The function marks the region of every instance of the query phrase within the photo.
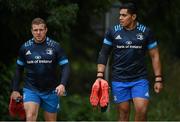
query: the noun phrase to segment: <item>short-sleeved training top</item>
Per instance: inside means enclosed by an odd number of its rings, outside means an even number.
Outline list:
[[[119,24],[114,26],[114,27],[108,30],[103,41],[104,46],[105,45],[109,45],[107,46],[112,47],[112,54],[113,58],[112,65],[112,81],[131,81],[139,79],[147,78],[147,72],[145,62],[145,52],[149,49],[156,48],[157,46],[157,40],[155,39],[153,34],[150,29],[142,24],[138,23],[135,29],[131,30],[127,30],[120,25]]]
[[[61,82],[56,78],[58,77],[57,72],[57,66],[60,65],[64,65],[68,63],[68,59],[60,45],[55,41],[51,39],[48,37],[46,37],[45,41],[41,43],[36,43],[33,38],[24,43],[21,47],[19,51],[19,57],[17,60],[17,65],[22,66],[25,68],[25,88],[33,89],[41,91],[53,90]]]

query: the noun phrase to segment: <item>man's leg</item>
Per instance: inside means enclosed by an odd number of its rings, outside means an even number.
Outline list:
[[[147,111],[149,102],[148,98],[149,100],[149,81],[145,79],[141,79],[141,80],[136,81],[133,87],[132,86],[132,91],[131,91],[133,99],[133,101],[135,109],[135,121],[146,121],[147,119]]]
[[[140,98],[134,98],[133,100],[135,108],[135,121],[147,121],[147,112],[149,100],[148,99]]]
[[[34,102],[26,102],[24,103],[24,107],[26,114],[26,121],[36,121],[38,114],[39,106],[40,105]]]
[[[127,121],[129,120],[130,112],[130,101],[128,100],[132,99],[131,96],[130,92],[131,92],[130,88],[128,88],[132,85],[128,82],[114,82],[113,80],[112,85],[112,91],[114,99],[114,101],[117,105],[118,111],[118,120],[121,121]]]
[[[45,121],[56,121],[57,117],[57,113],[52,113],[45,111],[44,114]]]
[[[57,117],[57,113],[60,106],[59,101],[59,95],[58,97],[56,93],[53,89],[53,91],[43,94],[41,94],[41,100],[42,98],[41,106],[44,110],[44,117],[46,121],[56,121]]]
[[[29,121],[36,121],[38,114],[39,107],[40,101],[40,99],[36,92],[29,89],[24,88],[23,91],[23,97],[24,107],[26,114],[26,120]]]
[[[118,120],[121,121],[129,121],[130,111],[130,102],[128,101],[126,102],[119,103],[117,106],[118,108]]]

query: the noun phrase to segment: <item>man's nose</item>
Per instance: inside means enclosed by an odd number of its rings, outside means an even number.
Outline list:
[[[124,19],[123,18],[120,14],[119,19],[120,20]]]
[[[37,30],[38,35],[40,32],[41,34],[41,30]]]

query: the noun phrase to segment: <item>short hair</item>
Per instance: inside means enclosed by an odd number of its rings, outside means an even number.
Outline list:
[[[41,18],[34,18],[32,21],[31,26],[35,24],[37,25],[42,24],[44,24],[46,29],[47,26],[45,20]]]
[[[121,10],[122,9],[127,9],[128,11],[128,13],[133,14],[137,14],[137,7],[135,3],[133,2],[126,2],[121,4],[119,9]]]

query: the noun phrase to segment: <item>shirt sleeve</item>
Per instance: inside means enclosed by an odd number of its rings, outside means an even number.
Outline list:
[[[19,51],[18,56],[18,58],[16,62],[17,65],[24,66],[25,64],[24,50],[23,46],[22,46]]]
[[[15,74],[12,81],[12,90],[15,91],[19,91],[19,86],[21,79],[22,81],[23,75],[23,74],[25,62],[24,54],[23,47],[21,47],[19,51],[18,58],[16,62],[16,69]]]
[[[109,46],[112,46],[113,42],[112,44],[112,30],[110,28],[105,34],[103,41],[103,44],[105,44]]]
[[[111,35],[112,31],[109,29],[106,33],[104,37],[103,44],[101,50],[100,50],[97,62],[98,64],[102,64],[106,65],[107,63],[108,58],[110,53],[111,52],[113,43],[112,38],[112,33]]]
[[[147,49],[152,49],[157,47],[158,43],[157,39],[155,39],[153,32],[149,29],[147,33]]]
[[[63,49],[58,45],[57,48],[57,56],[58,64],[61,66],[65,64],[68,64],[69,62],[67,57]]]
[[[62,85],[63,83],[64,87],[67,83],[69,79],[70,71],[69,61],[63,49],[58,45],[57,50],[57,55],[58,63],[61,67],[61,75],[60,73],[61,78],[60,80]]]

